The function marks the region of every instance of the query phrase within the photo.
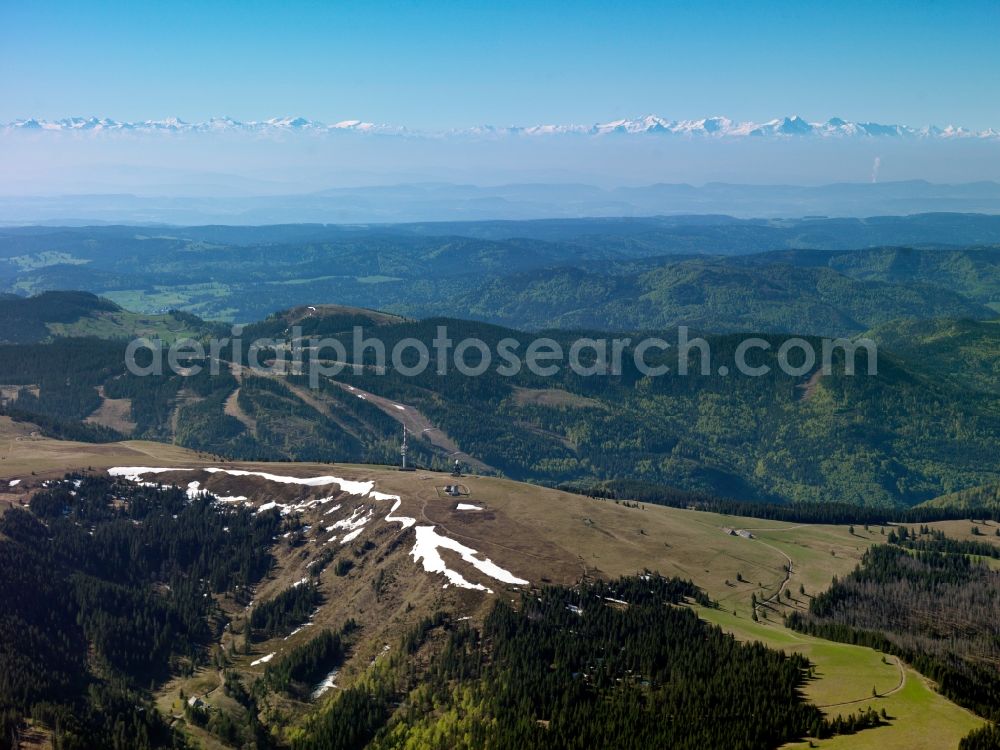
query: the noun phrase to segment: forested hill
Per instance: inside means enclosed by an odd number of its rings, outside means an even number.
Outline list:
[[[783,250],[746,256],[735,262],[751,265],[789,264],[799,267],[830,268],[854,279],[902,284],[919,283],[945,287],[981,304],[996,304],[998,300],[997,290],[1000,286],[1000,246],[992,244],[962,248],[946,247],[928,248],[924,247],[898,246],[852,250]]]
[[[362,226],[300,225],[254,227],[33,227],[0,229],[0,292],[27,294],[67,288],[87,290],[143,314],[163,314],[176,308],[207,319],[248,323],[308,302],[328,302],[387,311],[415,318],[444,314],[530,329],[570,325],[614,330],[686,324],[716,332],[750,330],[831,335],[862,330],[897,318],[988,317],[1000,309],[1000,219],[986,215],[929,214],[865,219],[740,220],[719,216]]]
[[[1000,509],[1000,483],[966,489],[950,494],[929,501],[923,505],[928,508],[973,509],[984,508]]]
[[[913,367],[932,380],[946,380],[972,389],[997,395],[1000,384],[1000,319],[983,321],[947,320],[898,321],[875,328],[867,334],[885,348],[912,363]]]
[[[73,324],[83,317],[104,313],[118,312],[122,309],[114,303],[86,292],[45,292],[30,298],[24,298],[14,295],[0,295],[0,342],[21,343],[35,342],[51,336],[49,324]]]
[[[162,315],[145,315],[128,312],[115,303],[88,292],[74,291],[47,291],[31,297],[24,297],[8,294],[0,295],[0,343],[25,344],[51,340],[55,337],[80,336],[92,336],[107,339],[126,339],[140,336],[155,337],[170,341],[180,337],[205,335],[216,328],[193,315],[174,310]]]
[[[631,348],[624,353],[625,370],[618,376],[580,377],[565,369],[548,378],[526,371],[508,378],[491,369],[481,376],[437,375],[433,367],[418,377],[405,377],[393,368],[318,378],[319,389],[310,388],[308,373],[286,377],[247,372],[246,351],[217,374],[136,376],[124,372],[124,342],[91,338],[66,338],[43,344],[0,347],[0,378],[8,413],[35,421],[52,435],[98,440],[131,436],[167,441],[230,457],[247,459],[396,462],[403,423],[412,432],[411,457],[420,464],[444,467],[457,452],[480,470],[551,484],[575,482],[581,485],[627,480],[738,499],[789,502],[835,501],[870,506],[913,505],[943,495],[1000,482],[994,447],[1000,443],[1000,416],[996,407],[1000,325],[958,321],[940,324],[924,337],[907,334],[909,324],[883,328],[878,374],[868,376],[862,352],[856,375],[807,373],[793,378],[776,368],[775,351],[783,339],[771,336],[772,350],[760,356],[772,371],[764,377],[676,375],[676,361],[665,360],[673,374],[643,378],[631,364]],[[442,324],[454,340],[477,336],[495,351],[501,338],[530,342],[531,334],[455,319],[402,320],[379,317],[378,334],[390,351],[396,342],[412,336],[430,343]],[[311,323],[317,333],[341,337],[351,352],[349,327],[356,318],[340,309]],[[740,336],[707,336],[714,363],[732,362]],[[280,337],[298,318],[286,313],[260,323],[259,334]],[[567,351],[579,333],[551,332]],[[952,374],[934,363],[966,362]],[[370,322],[374,313],[356,313]]]
[[[476,319],[531,329],[556,328],[592,328],[608,330],[657,329],[684,326],[715,332],[763,331],[847,337],[896,319],[959,318],[992,318],[996,311],[945,287],[926,281],[903,284],[877,280],[860,280],[828,267],[805,267],[781,263],[738,264],[730,260],[693,259],[678,261],[664,260],[651,269],[632,272],[620,265],[609,272],[595,272],[577,268],[561,268],[492,278],[468,292],[443,300],[440,306],[455,315],[462,311]],[[993,285],[989,301],[999,301],[1000,284]]]

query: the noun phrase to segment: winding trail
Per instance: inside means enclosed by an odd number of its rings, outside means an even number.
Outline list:
[[[899,670],[899,681],[897,685],[890,690],[883,693],[878,693],[868,697],[834,703],[817,705],[818,708],[824,709],[861,703],[888,697],[902,690],[906,684],[906,671],[900,659],[897,656],[895,663]]]
[[[891,696],[901,691],[906,686],[906,671],[900,658],[896,657],[895,663],[899,671],[899,681],[895,687],[885,692],[856,699],[826,704],[816,706],[821,709],[835,708],[841,706],[853,705]],[[760,604],[775,603],[780,604],[780,594],[791,579],[793,567],[792,558],[782,550],[758,539],[759,543],[783,556],[787,560],[786,575],[774,594]],[[786,527],[782,529],[776,529],[773,531],[786,530],[809,525],[803,524],[795,527]],[[794,632],[787,628],[782,628],[788,632]]]
[[[899,672],[899,680],[895,687],[885,692],[850,700],[826,704],[816,704],[819,709],[828,709],[859,704],[879,699],[887,698],[903,690],[907,683],[906,669],[900,657],[895,657],[895,664]],[[782,592],[790,582],[794,571],[794,561],[785,551],[759,538],[753,538],[754,541],[773,551],[785,559],[786,563],[784,576],[773,594],[759,602],[758,607],[769,604],[776,604],[781,605],[780,597]],[[744,527],[747,531],[770,532],[782,532],[811,526],[813,524],[798,524],[793,526],[773,527],[769,528],[763,527]],[[779,630],[797,640],[804,642],[807,640],[794,631],[782,625],[772,623],[764,618],[759,624]]]
[[[775,593],[766,599],[759,603],[759,605],[774,602],[780,603],[780,597],[781,593],[789,582],[792,576],[793,562],[792,558],[786,553],[778,548],[759,539],[755,539],[758,543],[772,550],[785,558],[786,562],[784,579],[778,585]]]

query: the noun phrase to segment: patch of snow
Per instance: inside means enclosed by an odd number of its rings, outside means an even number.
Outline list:
[[[115,477],[121,477],[134,482],[139,482],[142,475],[151,473],[155,474],[174,471],[190,471],[193,469],[182,469],[162,467],[113,467],[108,469],[108,475]]]
[[[303,577],[303,578],[293,583],[292,588],[296,588],[308,582],[308,578],[307,577]]]
[[[312,700],[317,699],[329,690],[336,687],[335,680],[339,672],[339,667],[328,674],[324,679],[314,690],[311,695]]]
[[[302,512],[310,509],[318,505],[324,504],[333,500],[335,496],[329,496],[310,500],[296,504],[282,506],[282,515],[287,515],[294,512]],[[342,506],[338,504],[327,513],[332,512]]]
[[[478,511],[483,510],[483,508],[472,504],[464,503],[458,503],[455,510],[462,511]]]
[[[492,590],[480,584],[471,583],[460,574],[449,569],[440,554],[438,549],[448,549],[458,553],[463,561],[471,565],[482,573],[503,583],[523,585],[528,585],[528,581],[517,577],[508,571],[496,565],[488,559],[481,560],[476,557],[477,552],[448,537],[438,534],[433,526],[416,526],[416,543],[411,553],[415,562],[421,562],[425,571],[444,574],[450,583],[463,588],[486,591],[493,594]]]
[[[19,479],[15,479],[10,481],[8,486],[10,487],[14,487],[18,486],[21,482],[21,480]]]
[[[146,474],[155,474],[174,471],[204,471],[211,474],[223,473],[236,477],[257,477],[270,481],[285,484],[295,484],[312,487],[335,485],[348,494],[371,498],[376,501],[394,500],[395,504],[386,519],[390,522],[399,522],[406,528],[415,524],[415,519],[392,516],[402,502],[398,495],[380,492],[374,489],[374,481],[348,480],[330,475],[302,478],[257,471],[208,467],[202,468],[138,467],[113,467],[108,470],[109,475],[124,478],[145,486],[161,486],[154,483],[142,482],[141,477]],[[282,515],[308,510],[318,505],[332,502],[337,496],[332,495],[290,505],[280,505],[274,501],[267,502],[257,508],[257,514],[278,507]],[[355,518],[362,509],[358,508],[348,522],[339,522],[326,530],[342,528],[352,531],[370,521],[375,509],[370,509],[367,517],[361,519]],[[202,489],[200,482],[195,481],[188,483],[187,494],[192,499],[207,491]],[[247,496],[229,496],[216,498],[219,503],[248,502]],[[342,506],[338,503],[326,511],[327,515],[339,510]]]
[[[373,509],[368,509],[366,515],[365,510],[365,506],[357,506],[350,517],[336,522],[326,529],[327,532],[337,529],[344,529],[348,531],[353,531],[362,527],[368,523],[373,516]]]
[[[272,652],[272,653],[262,657],[252,662],[250,666],[256,666],[267,663],[273,659],[276,654]]]
[[[311,622],[307,622],[294,630],[287,636],[283,640],[287,640],[303,630],[305,628],[314,624]]]
[[[352,541],[356,538],[363,532],[364,528],[360,528],[344,535],[341,540],[341,544],[345,544]]]
[[[397,522],[401,524],[404,530],[412,526],[416,523],[416,519],[408,517],[397,516],[393,515],[400,506],[401,504],[401,499],[397,496],[394,504],[390,512],[384,519],[388,522]]]
[[[272,474],[265,472],[207,467],[201,469],[188,467],[184,468],[156,467],[113,467],[108,470],[109,475],[122,477],[134,481],[138,481],[142,475],[151,473],[155,474],[174,471],[197,471],[202,470],[210,474],[223,473],[237,477],[257,477],[270,481],[283,484],[295,484],[314,487],[332,485],[336,484],[346,493],[365,496],[374,488],[374,481],[361,481],[347,480],[332,476],[320,476],[303,478]]]
[[[405,406],[398,404],[393,404],[394,408],[395,408],[401,411],[405,411]]]
[[[332,476],[324,476],[301,478],[282,475],[277,475],[265,472],[231,469],[205,468],[205,472],[214,473],[222,472],[236,477],[251,476],[262,478],[269,481],[284,484],[295,484],[307,486],[324,486],[336,484],[345,492],[356,495],[366,496],[374,487],[374,481],[359,481],[347,480]]]
[[[244,503],[248,502],[248,498],[245,496],[218,496],[215,498],[217,503]]]
[[[371,664],[373,665],[377,663],[385,654],[389,652],[390,646],[387,644],[383,646],[383,647],[380,653],[376,654],[376,656],[372,659]]]

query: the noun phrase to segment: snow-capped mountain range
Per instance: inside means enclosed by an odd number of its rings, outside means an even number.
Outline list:
[[[836,117],[823,122],[810,122],[798,116],[779,118],[765,122],[737,121],[724,117],[712,117],[693,120],[672,120],[653,115],[589,125],[484,126],[443,131],[421,131],[393,125],[351,120],[328,124],[302,117],[273,118],[260,121],[239,121],[228,117],[212,118],[203,122],[187,122],[177,118],[131,122],[93,117],[74,117],[55,120],[19,119],[1,126],[4,131],[179,133],[329,133],[348,132],[385,135],[403,135],[428,137],[461,136],[486,137],[572,135],[585,136],[634,135],[665,135],[716,138],[769,137],[774,138],[816,137],[831,138],[923,138],[945,139],[966,138],[1000,140],[1000,131],[995,129],[975,130],[959,127],[889,125],[870,122],[851,122]]]
[[[348,120],[329,125],[302,117],[273,118],[261,121],[240,121],[227,117],[215,117],[203,122],[189,122],[176,118],[130,122],[96,117],[72,117],[56,120],[48,120],[32,118],[15,120],[2,126],[4,130],[71,132],[209,132],[227,132],[231,131],[254,132],[311,132],[345,131],[391,133],[405,133],[405,129],[353,120]]]

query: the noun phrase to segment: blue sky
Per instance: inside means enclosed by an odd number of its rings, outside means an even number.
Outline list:
[[[97,115],[129,120],[178,116],[192,121],[223,114],[244,120],[298,114],[330,122],[355,117],[422,128],[462,127],[477,124],[587,123],[654,112],[673,119],[719,114],[755,121],[797,112],[808,119],[845,118],[920,125],[953,123],[975,128],[1000,127],[1000,54],[1000,2],[761,3],[473,2],[229,3],[6,2],[0,3],[0,119]]]

